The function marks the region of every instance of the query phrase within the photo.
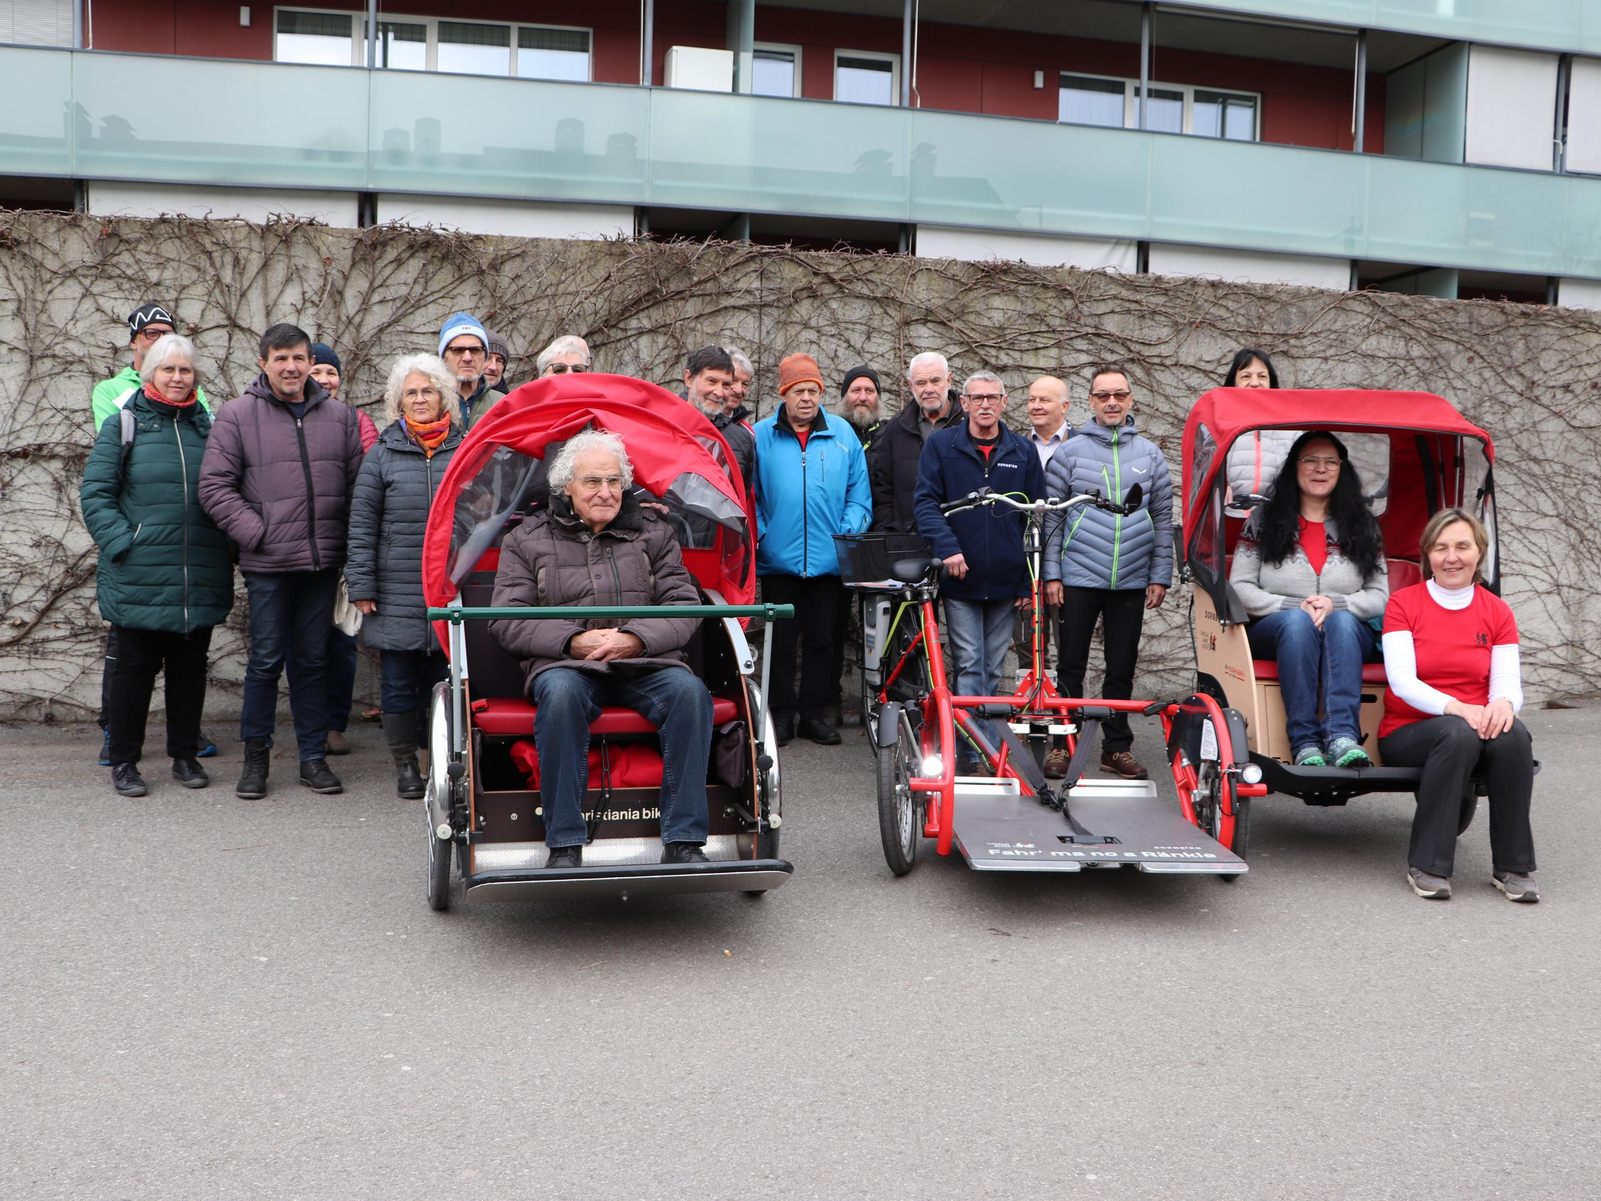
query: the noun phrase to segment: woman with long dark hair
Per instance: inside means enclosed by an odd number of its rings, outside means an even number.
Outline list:
[[[1299,432],[1294,430],[1262,430],[1243,435],[1230,446],[1225,469],[1229,492],[1229,508],[1234,515],[1242,515],[1265,494],[1283,467],[1289,451]],[[1244,347],[1234,354],[1221,386],[1257,389],[1277,389],[1281,386],[1276,368],[1266,352],[1254,347]]]
[[[1276,659],[1290,745],[1297,766],[1356,768],[1372,764],[1360,745],[1360,697],[1362,664],[1376,656],[1377,638],[1369,622],[1383,613],[1388,594],[1388,577],[1380,530],[1364,502],[1361,482],[1341,441],[1325,431],[1307,431],[1295,440],[1264,504],[1255,510],[1236,547],[1229,579],[1253,620],[1247,632],[1254,657]]]

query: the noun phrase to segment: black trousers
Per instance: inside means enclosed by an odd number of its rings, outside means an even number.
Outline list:
[[[116,635],[117,626],[108,625],[105,634],[105,647],[102,679],[100,711],[96,722],[103,731],[108,728],[112,680],[118,655]]]
[[[200,723],[206,694],[208,653],[213,628],[201,628],[188,635],[123,627],[113,627],[118,652],[112,677],[107,711],[111,764],[136,763],[141,760],[155,678],[164,668],[168,757],[173,758],[195,758],[200,746]]]
[[[773,655],[768,702],[775,717],[793,716],[797,711],[808,720],[820,720],[830,699],[831,687],[830,673],[838,680],[833,648],[836,637],[843,632],[836,630],[836,610],[842,586],[839,576],[800,577],[775,573],[762,578],[763,601],[795,605],[795,618],[775,621],[767,630],[768,644]],[[797,648],[802,662],[797,670]]]
[[[1014,625],[1013,648],[1019,663],[1018,674],[1020,678],[1032,669],[1032,647],[1033,613],[1032,608],[1023,608],[1018,610]],[[1057,644],[1059,659],[1060,655],[1060,606],[1046,605],[1041,624],[1042,671],[1049,673],[1051,668],[1052,648],[1053,642]]]
[[[1483,740],[1458,716],[1437,716],[1403,726],[1378,741],[1384,764],[1422,768],[1408,855],[1408,865],[1444,878],[1452,877],[1461,804],[1475,772],[1484,775],[1488,790],[1490,844],[1494,871],[1506,873],[1534,872],[1535,858],[1530,820],[1533,778],[1532,738],[1522,722],[1515,719],[1512,728],[1493,739]]]
[[[1064,590],[1058,646],[1059,663],[1058,686],[1066,697],[1081,697],[1093,634],[1098,620],[1102,623],[1105,661],[1104,683],[1100,695],[1109,699],[1131,699],[1145,607],[1145,588],[1118,590],[1068,587]],[[1103,724],[1104,754],[1132,750],[1133,740],[1127,713],[1116,713]]]

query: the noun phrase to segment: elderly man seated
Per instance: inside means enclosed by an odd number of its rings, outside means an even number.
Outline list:
[[[687,668],[682,649],[695,633],[699,619],[661,616],[641,619],[497,620],[490,627],[498,643],[522,662],[529,697],[537,707],[534,732],[541,778],[549,867],[580,867],[587,829],[581,805],[586,792],[589,724],[606,704],[634,709],[658,727],[664,764],[660,805],[664,863],[707,862],[702,849],[708,831],[706,779],[713,710],[707,687]],[[633,469],[620,437],[590,428],[571,438],[558,452],[549,472],[552,503],[505,538],[492,597],[494,606],[698,604],[700,597],[667,524],[627,496]]]

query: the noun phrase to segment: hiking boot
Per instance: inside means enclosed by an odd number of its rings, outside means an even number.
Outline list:
[[[134,763],[125,763],[113,766],[112,780],[115,791],[119,796],[130,797],[142,797],[148,794],[147,786]]]
[[[1100,762],[1101,770],[1123,779],[1132,780],[1147,780],[1149,776],[1147,769],[1135,758],[1131,751],[1103,752]]]
[[[320,758],[301,762],[299,769],[299,782],[319,794],[326,795],[342,793],[343,789],[342,784],[338,778],[328,767],[325,760]]]
[[[1408,882],[1414,892],[1418,897],[1426,899],[1449,899],[1451,895],[1451,885],[1449,879],[1431,874],[1409,865],[1407,871]]]
[[[1047,778],[1056,779],[1064,778],[1067,774],[1071,758],[1065,747],[1055,747],[1048,752],[1043,761],[1042,767],[1043,773]]]
[[[242,799],[260,799],[266,795],[271,753],[271,745],[264,739],[251,739],[246,741],[244,766],[236,790],[236,796]]]
[[[582,866],[582,845],[567,846],[550,848],[545,868],[577,868]]]
[[[173,760],[172,777],[185,788],[194,789],[202,789],[209,785],[210,779],[196,758],[180,757]]]
[[[795,714],[774,714],[772,718],[776,744],[780,747],[788,746],[794,739],[796,722]]]
[[[700,844],[689,842],[669,842],[664,844],[660,863],[667,864],[704,863],[709,862]]]
[[[1294,766],[1301,767],[1326,767],[1328,763],[1323,751],[1315,745],[1310,745],[1298,749],[1294,755]]]
[[[1492,878],[1492,884],[1503,893],[1508,901],[1531,903],[1538,902],[1539,896],[1537,886],[1531,873],[1510,873],[1494,872]]]
[[[1333,766],[1342,769],[1355,769],[1372,767],[1372,760],[1356,740],[1346,737],[1339,737],[1332,740],[1328,747],[1327,758],[1333,762]]]
[[[382,723],[386,741],[391,752],[396,771],[397,795],[403,799],[419,799],[425,795],[425,787],[417,759],[417,746],[419,727],[418,714],[414,709],[402,712],[382,714]]]
[[[836,728],[825,719],[803,719],[798,724],[798,733],[816,744],[828,746],[841,745],[842,738]]]
[[[326,755],[338,756],[349,755],[351,748],[348,740],[342,731],[330,730],[326,733],[325,744]]]

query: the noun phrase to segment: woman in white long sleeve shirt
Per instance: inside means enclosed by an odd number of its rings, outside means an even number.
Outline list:
[[[1516,619],[1505,602],[1481,586],[1481,562],[1489,543],[1483,526],[1468,512],[1455,508],[1439,511],[1426,525],[1420,546],[1424,582],[1393,593],[1385,614],[1382,644],[1389,686],[1378,740],[1384,764],[1422,768],[1408,856],[1407,880],[1418,897],[1448,899],[1461,804],[1476,771],[1488,784],[1494,885],[1513,901],[1538,901],[1530,812],[1534,769],[1530,734],[1516,716],[1522,704]]]

